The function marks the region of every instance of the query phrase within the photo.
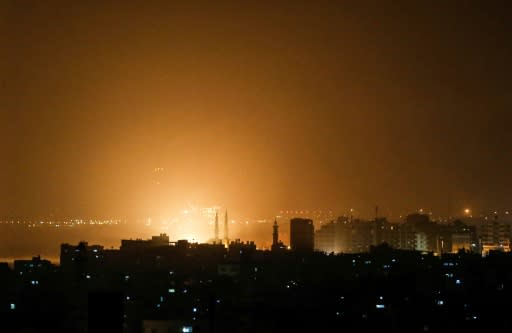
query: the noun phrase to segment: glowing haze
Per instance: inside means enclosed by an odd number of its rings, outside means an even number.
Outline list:
[[[142,218],[160,211],[175,215],[192,203],[206,207],[217,204],[229,208],[234,218],[269,216],[284,208],[344,210],[353,207],[367,217],[378,203],[384,215],[399,214],[423,207],[439,214],[453,214],[471,206],[472,211],[507,208],[512,191],[509,114],[512,106],[509,81],[511,76],[510,13],[497,1],[490,5],[419,5],[408,1],[399,6],[343,1],[338,3],[262,2],[183,4],[132,2],[77,2],[5,1],[0,5],[1,53],[1,184],[0,217],[88,216]]]

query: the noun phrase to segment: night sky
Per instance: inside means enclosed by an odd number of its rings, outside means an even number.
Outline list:
[[[508,1],[409,1],[389,1],[287,2],[193,3],[106,1],[2,1],[0,8],[0,217],[115,216],[134,218],[148,215],[156,205],[170,212],[192,203],[229,207],[234,216],[269,216],[282,209],[333,209],[341,212],[352,207],[363,216],[372,216],[376,204],[385,215],[398,215],[422,208],[440,215],[459,214],[466,206],[478,211],[512,208],[512,114],[512,12]]]

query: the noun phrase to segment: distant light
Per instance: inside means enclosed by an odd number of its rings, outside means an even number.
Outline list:
[[[385,305],[383,304],[376,304],[376,308],[379,309],[384,309],[385,307]]]
[[[129,275],[125,275],[125,280],[129,280],[130,278],[130,276]]]
[[[175,289],[172,288],[167,291],[170,293],[175,293]]]
[[[182,331],[182,333],[191,333],[193,332],[193,328],[190,326],[183,326]]]
[[[192,310],[195,314],[197,312],[197,308],[194,307]]]
[[[440,306],[444,305],[444,301],[442,300],[438,300],[437,303],[438,306]]]
[[[461,280],[459,279],[458,279],[454,282],[458,285],[462,284],[461,283]]]
[[[129,301],[130,300],[130,296],[126,296],[126,300]]]
[[[89,279],[92,277],[90,275],[86,275],[86,278]]]
[[[16,308],[16,304],[12,303],[10,305],[10,310],[15,310]]]
[[[471,210],[469,208],[465,208],[467,209],[464,209],[464,213],[466,214],[470,214]]]

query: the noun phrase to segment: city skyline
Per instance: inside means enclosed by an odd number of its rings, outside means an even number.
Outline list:
[[[512,324],[507,305],[512,298],[512,83],[512,8],[510,0],[396,1],[353,0],[339,1],[202,1],[134,1],[0,0],[0,332],[118,333],[315,332],[508,332]]]

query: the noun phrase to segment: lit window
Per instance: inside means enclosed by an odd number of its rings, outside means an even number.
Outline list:
[[[10,304],[10,309],[13,310],[17,309],[16,308],[16,305],[13,303]]]
[[[191,333],[193,332],[193,328],[190,326],[183,326],[182,331],[184,333]]]
[[[193,310],[194,313],[197,312],[197,308],[194,307]]]
[[[383,304],[376,304],[376,308],[379,309],[384,309],[385,307],[385,305]]]
[[[175,293],[175,289],[172,289],[172,288],[167,291],[170,293]]]

